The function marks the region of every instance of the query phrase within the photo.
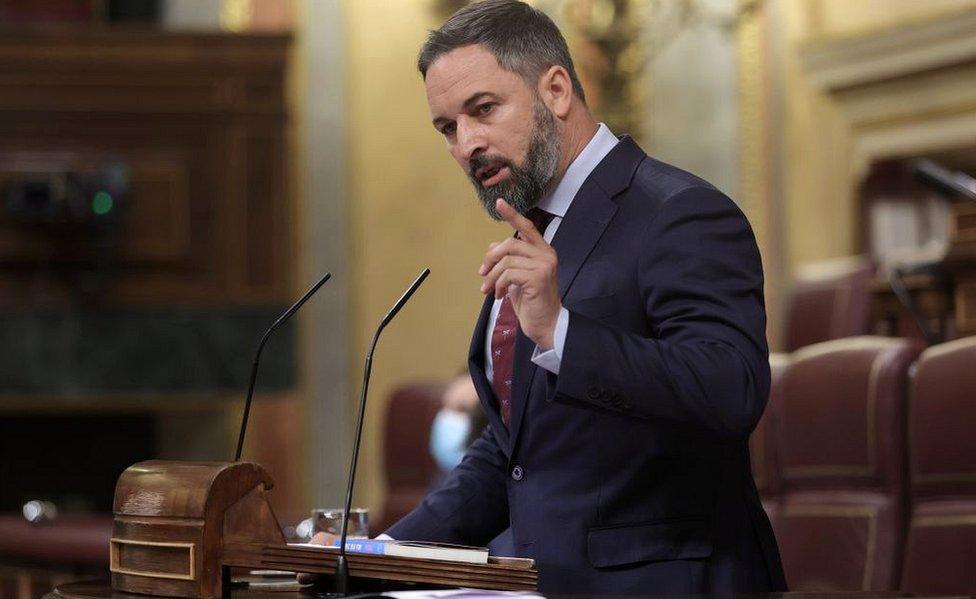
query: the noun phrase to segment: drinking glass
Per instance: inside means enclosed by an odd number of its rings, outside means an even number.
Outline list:
[[[341,535],[341,529],[344,511],[338,507],[328,509],[318,509],[312,510],[312,534],[320,532],[327,532],[337,536]],[[368,508],[351,508],[347,535],[347,539],[365,539],[369,537],[368,516]]]

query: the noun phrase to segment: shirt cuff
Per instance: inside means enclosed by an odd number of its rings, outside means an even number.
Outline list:
[[[373,540],[388,540],[390,541],[395,540],[390,536],[384,533],[379,535]]]
[[[562,307],[558,316],[553,336],[553,348],[543,351],[536,345],[531,360],[534,364],[545,369],[554,374],[558,375],[567,334],[569,319],[569,313],[567,309]]]

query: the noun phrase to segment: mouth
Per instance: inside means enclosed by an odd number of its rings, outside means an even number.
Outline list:
[[[493,165],[480,168],[476,171],[475,175],[477,179],[483,187],[490,187],[495,185],[505,179],[509,174],[509,168],[504,165]]]

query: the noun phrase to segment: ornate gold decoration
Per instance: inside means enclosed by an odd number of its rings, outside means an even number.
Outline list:
[[[648,55],[642,28],[647,19],[647,3],[640,0],[562,0],[551,11],[559,16],[588,97],[588,103],[597,118],[607,123],[610,129],[619,133],[629,133],[639,138],[644,129],[645,104],[644,99],[645,82],[643,78]]]

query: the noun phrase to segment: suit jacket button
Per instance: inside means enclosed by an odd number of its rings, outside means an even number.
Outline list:
[[[516,481],[522,480],[524,473],[522,467],[516,464],[511,471],[511,477]]]

